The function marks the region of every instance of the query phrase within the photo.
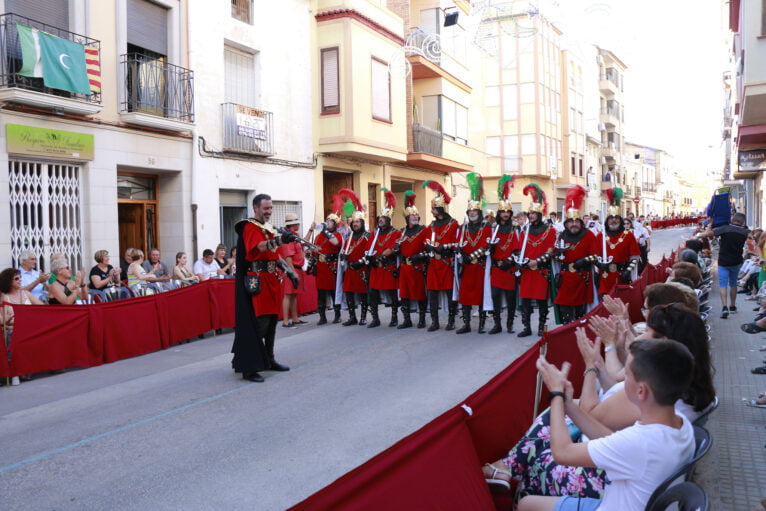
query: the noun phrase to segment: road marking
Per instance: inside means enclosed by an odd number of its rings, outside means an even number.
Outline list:
[[[251,382],[215,395],[200,399],[196,401],[161,413],[91,437],[70,444],[5,466],[0,467],[0,473],[8,471],[33,462],[38,461],[95,441],[136,427],[198,406],[203,404],[226,396],[261,383]],[[290,372],[295,372],[315,364],[332,359],[397,335],[404,331],[396,331],[335,352],[334,352],[296,366]],[[273,379],[284,373],[278,373],[268,379]]]

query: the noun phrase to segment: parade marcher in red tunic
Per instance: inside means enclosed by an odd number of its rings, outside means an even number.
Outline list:
[[[262,370],[289,371],[288,367],[276,362],[274,355],[275,332],[279,310],[281,305],[280,286],[276,272],[278,266],[283,269],[296,287],[299,283],[297,275],[277,256],[277,249],[281,244],[296,241],[300,238],[291,232],[278,233],[268,222],[272,211],[271,197],[266,194],[258,194],[253,200],[253,217],[239,222],[234,226],[239,237],[237,247],[237,269],[235,292],[235,336],[232,350],[233,356],[232,365],[235,372],[241,372],[245,380],[263,382],[263,377],[257,372]],[[256,284],[252,276],[257,276],[260,282],[260,291],[254,284],[250,289],[246,287],[248,283]]]
[[[637,266],[640,261],[640,249],[633,233],[625,230],[623,220],[620,211],[620,204],[623,194],[621,188],[613,188],[605,191],[610,204],[604,228],[604,232],[599,235],[597,240],[598,254],[602,259],[597,265],[600,271],[600,282],[598,290],[599,294],[608,293],[617,282],[629,283],[636,278]]]
[[[365,228],[364,209],[359,198],[352,190],[343,189],[338,192],[339,196],[345,199],[344,208],[344,214],[351,227],[351,233],[347,236],[340,254],[340,266],[342,273],[342,289],[347,303],[349,319],[342,323],[343,326],[366,325],[366,318],[368,307],[368,292],[369,270],[366,265],[365,254],[370,237]],[[360,305],[361,312],[357,321],[356,308],[357,301]]]
[[[326,221],[318,226],[319,234],[316,235],[314,243],[319,247],[319,253],[314,255],[317,259],[316,266],[316,284],[318,300],[318,311],[320,318],[318,325],[323,325],[327,323],[326,314],[326,308],[328,300],[332,302],[335,315],[333,323],[340,323],[341,317],[341,303],[335,303],[336,280],[338,257],[341,247],[342,238],[337,229],[340,219],[340,210],[344,203],[337,194],[333,198],[333,212],[328,215]]]
[[[503,304],[507,305],[508,313],[506,324],[507,332],[512,334],[516,305],[516,288],[515,263],[512,258],[513,252],[518,250],[518,237],[514,228],[512,220],[513,213],[510,198],[510,191],[513,185],[513,177],[505,174],[498,182],[498,209],[496,217],[497,223],[493,228],[490,238],[489,251],[491,255],[489,260],[490,268],[490,278],[494,325],[488,334],[496,334],[502,332],[501,319]]]
[[[479,305],[480,315],[478,333],[485,333],[486,313],[483,308],[484,298],[485,263],[488,247],[488,240],[491,235],[491,227],[484,221],[482,213],[483,207],[483,182],[481,176],[477,173],[470,173],[465,177],[471,191],[471,199],[468,203],[467,210],[468,221],[462,226],[459,237],[460,265],[461,276],[458,297],[458,301],[461,306],[461,314],[463,326],[457,330],[456,334],[468,333],[472,330],[470,325],[472,306]]]
[[[539,312],[538,325],[538,335],[542,335],[547,319],[549,310],[548,306],[550,269],[550,260],[556,239],[556,232],[554,228],[542,220],[547,211],[547,204],[544,192],[535,184],[529,184],[523,190],[524,195],[531,195],[533,201],[528,212],[529,221],[520,234],[520,251],[517,262],[522,265],[519,293],[521,300],[521,315],[524,328],[517,337],[525,337],[532,334],[531,326],[532,300],[536,300]]]
[[[559,270],[556,280],[557,293],[553,303],[559,308],[559,316],[561,323],[566,324],[585,315],[587,305],[594,301],[592,263],[596,261],[596,237],[590,230],[586,228],[584,222],[580,217],[580,210],[587,192],[582,186],[574,185],[566,192],[565,203],[567,207],[564,229],[559,235],[556,245],[555,262]]]
[[[403,317],[403,322],[397,327],[402,330],[413,326],[410,316],[413,306],[413,302],[417,302],[419,317],[417,328],[425,328],[425,318],[427,306],[426,295],[426,264],[428,259],[425,242],[426,227],[419,224],[420,216],[415,204],[416,194],[409,190],[405,192],[405,206],[404,213],[407,224],[403,229],[395,250],[399,257],[399,295]]]
[[[440,183],[433,181],[427,181],[423,183],[423,187],[433,190],[438,194],[431,200],[431,212],[434,218],[431,224],[425,229],[424,236],[429,259],[426,278],[426,285],[431,321],[428,331],[431,332],[439,329],[439,311],[440,303],[444,303],[448,313],[448,320],[445,330],[451,330],[455,329],[455,319],[457,311],[457,303],[453,298],[454,269],[453,265],[459,229],[459,223],[451,217],[447,211],[451,198],[446,192]]]
[[[282,305],[283,327],[288,328],[296,328],[299,324],[306,323],[298,318],[297,305],[297,295],[301,292],[305,292],[305,274],[302,268],[305,262],[303,246],[297,240],[280,246],[278,252],[279,255],[291,269],[295,272],[299,279],[299,285],[295,286],[290,278],[282,278],[281,285],[283,297]],[[285,217],[285,229],[289,230],[298,235],[298,231],[300,227],[300,221],[297,215],[289,212]]]
[[[368,299],[372,320],[368,325],[368,329],[380,326],[378,311],[379,303],[390,303],[392,312],[389,327],[398,327],[398,276],[397,259],[394,249],[397,241],[401,235],[400,231],[393,228],[391,220],[396,204],[395,195],[387,189],[383,188],[386,206],[382,209],[377,221],[378,226],[374,234],[370,235],[366,257],[371,267]]]

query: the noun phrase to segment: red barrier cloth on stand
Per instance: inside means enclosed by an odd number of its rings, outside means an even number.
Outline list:
[[[464,421],[465,413],[462,409],[452,409],[394,445],[295,506],[290,510],[366,510],[415,509],[450,509],[491,510],[495,508],[480,468],[479,460],[473,447],[471,435]]]
[[[233,282],[233,279],[212,279],[208,282],[185,287],[170,292],[166,292],[155,295],[162,330],[167,333],[163,337],[163,348],[197,336],[214,328],[213,319],[214,299],[218,299],[219,289],[226,288],[233,294],[233,285],[216,286],[220,283]],[[220,294],[226,294],[224,289]]]
[[[96,343],[100,341],[103,346],[103,362],[108,363],[162,349],[163,344],[168,345],[161,328],[160,315],[158,311],[157,300],[158,294],[149,296],[122,300],[86,306],[92,310],[90,325],[91,342]]]
[[[4,339],[0,341],[0,377],[11,376],[10,372],[10,368],[8,362],[8,354],[5,343]]]
[[[210,309],[211,329],[233,328],[235,324],[235,279],[211,279],[209,288],[207,291],[207,296],[210,301]]]
[[[102,344],[92,342],[89,336],[89,308],[85,306],[65,305],[43,306],[39,305],[14,306],[14,330],[12,335],[10,348],[12,356],[9,369],[11,376],[28,374],[59,369],[66,367],[84,367],[102,364]]]

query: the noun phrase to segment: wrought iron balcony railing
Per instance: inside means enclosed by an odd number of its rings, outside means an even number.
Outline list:
[[[441,157],[443,153],[443,137],[441,132],[416,123],[412,126],[413,140],[413,152],[420,153],[425,153]]]
[[[190,123],[194,123],[194,96],[193,71],[175,65],[169,64],[163,60],[136,53],[121,55],[121,62],[125,79],[124,99],[121,104],[121,112],[131,112],[142,113]]]
[[[96,55],[87,57],[91,59],[98,59],[100,69],[100,41],[12,13],[0,15],[0,88],[15,88],[47,94],[97,104],[101,104],[101,92],[93,92],[87,94],[77,93],[46,87],[43,78],[27,77],[18,74],[22,67],[23,60],[17,27],[17,23],[31,28],[40,30],[55,36],[96,50]]]
[[[252,108],[232,103],[222,103],[223,138],[223,150],[227,151],[265,156],[271,156],[275,154],[274,143],[273,113]]]

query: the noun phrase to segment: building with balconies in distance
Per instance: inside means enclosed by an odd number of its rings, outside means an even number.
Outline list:
[[[95,250],[108,249],[115,265],[126,248],[162,248],[166,254],[190,250],[193,228],[191,199],[193,136],[196,120],[194,71],[189,63],[185,17],[190,3],[186,0],[118,0],[114,2],[90,2],[83,0],[4,0],[0,14],[0,139],[0,202],[9,206],[10,215],[0,215],[0,265],[18,265],[20,252],[32,249],[40,258],[40,268],[48,271],[51,253],[63,253],[74,268],[91,267]]]
[[[600,98],[598,127],[601,134],[601,169],[604,186],[609,186],[607,182],[613,186],[622,187],[625,192],[625,206],[635,198],[635,186],[629,183],[623,163],[624,135],[624,124],[625,120],[623,96],[624,84],[624,77],[627,67],[615,54],[608,50],[601,48],[597,48],[597,61],[599,68],[599,92]]]
[[[662,195],[659,191],[659,185],[662,181],[661,171],[657,168],[658,161],[665,152],[658,149],[629,142],[625,142],[625,166],[629,176],[629,180],[636,190],[641,190],[635,193],[631,210],[638,215],[664,215],[664,204]]]

